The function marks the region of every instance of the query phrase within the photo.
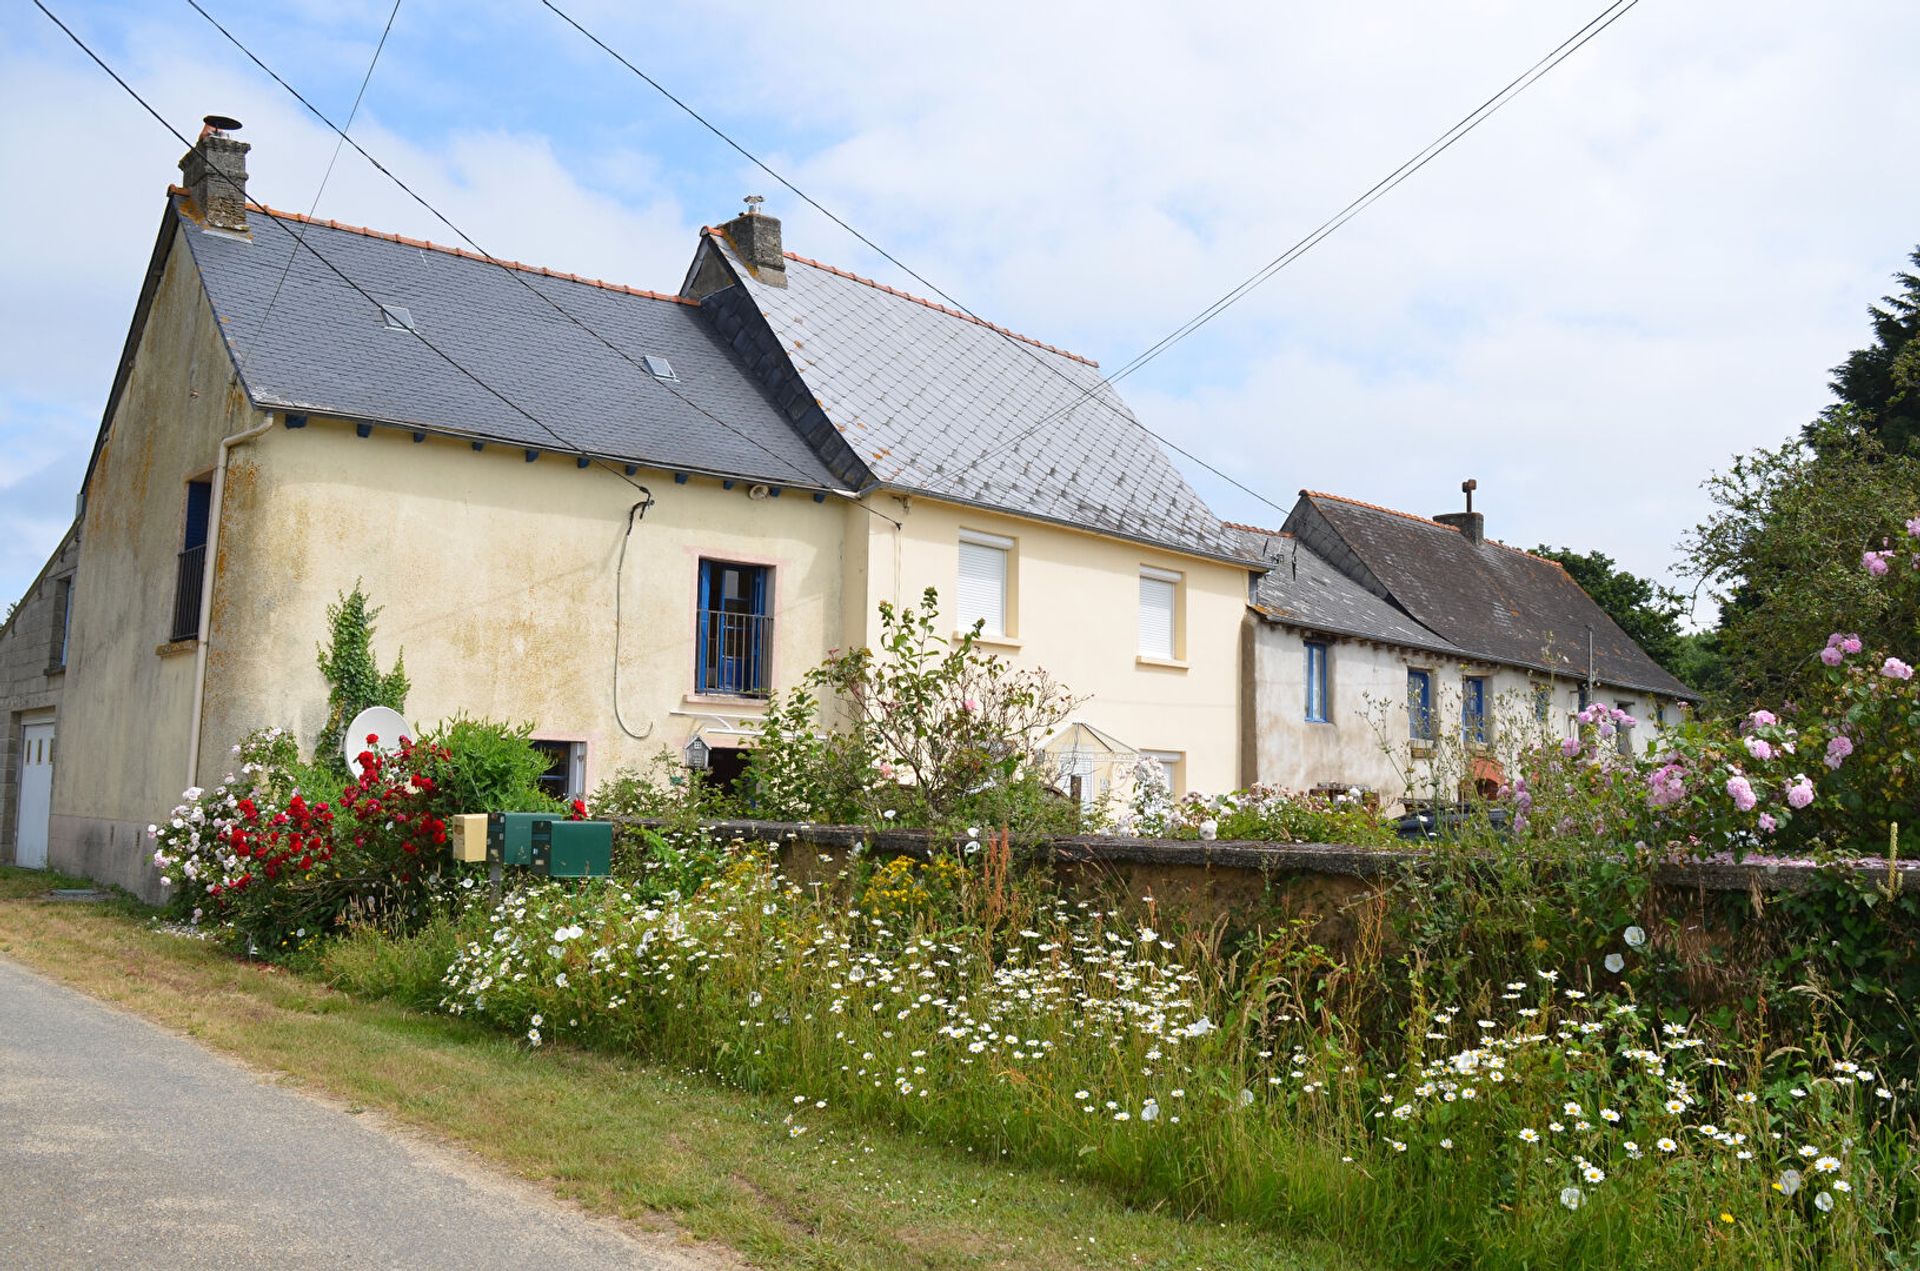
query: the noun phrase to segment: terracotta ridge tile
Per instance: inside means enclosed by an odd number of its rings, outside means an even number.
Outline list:
[[[490,257],[475,251],[329,219],[312,218],[300,213],[283,211],[248,200],[247,209],[281,220],[314,225],[507,268],[518,272],[536,274],[626,295],[695,307],[698,302],[685,297],[630,286],[497,257]],[[170,194],[186,196],[188,191],[173,184],[169,189]]]
[[[1292,532],[1262,527],[1249,524],[1222,520],[1221,524],[1227,528],[1274,537],[1289,538],[1295,537]]]
[[[782,254],[789,260],[810,266],[987,329],[1027,344],[1097,369],[1099,362],[935,301],[924,298],[841,268],[788,251]],[[702,227],[701,233],[731,240],[722,227]]]

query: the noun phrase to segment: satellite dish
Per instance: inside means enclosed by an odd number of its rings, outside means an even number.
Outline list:
[[[399,751],[401,738],[414,738],[414,730],[402,714],[386,706],[372,706],[357,714],[347,728],[342,740],[343,757],[350,772],[357,779],[363,771],[358,756],[369,748],[385,754]],[[369,735],[378,739],[368,743]]]

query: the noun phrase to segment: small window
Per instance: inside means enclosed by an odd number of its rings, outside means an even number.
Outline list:
[[[532,747],[549,758],[549,767],[537,780],[542,790],[558,801],[567,802],[585,797],[585,761],[586,745],[582,742],[536,739],[531,742]]]
[[[1435,738],[1432,715],[1432,676],[1430,671],[1421,669],[1409,669],[1408,677],[1409,737],[1416,742],[1432,742]]]
[[[1468,677],[1463,680],[1462,725],[1462,736],[1464,741],[1470,744],[1485,745],[1489,739],[1487,680],[1482,677]]]
[[[1618,753],[1624,756],[1632,755],[1631,743],[1632,733],[1629,729],[1622,727],[1617,730],[1615,737],[1616,748]],[[1633,702],[1616,702],[1616,709],[1623,713],[1631,715],[1633,710]]]
[[[48,671],[64,670],[67,662],[70,635],[73,577],[69,575],[54,581],[54,620],[51,631],[51,642]]]
[[[771,693],[770,670],[772,646],[771,571],[768,567],[702,559],[700,566],[696,646],[696,692],[761,698]]]
[[[1011,634],[1009,584],[1013,540],[997,536],[962,531],[958,547],[957,625],[961,631],[970,631],[978,623],[982,634],[989,637],[1005,637]]]
[[[1139,753],[1144,758],[1155,761],[1159,766],[1167,786],[1168,792],[1177,797],[1184,793],[1182,779],[1184,752],[1143,750]]]
[[[386,329],[400,331],[417,331],[413,316],[407,307],[382,303],[381,308]]]
[[[1144,657],[1172,660],[1178,657],[1176,634],[1180,574],[1149,568],[1142,568],[1139,579],[1139,654]]]
[[[1580,682],[1577,686],[1577,709],[1583,711],[1589,706],[1590,702],[1589,686],[1584,682]]]
[[[199,634],[206,548],[210,531],[211,509],[211,481],[201,480],[188,482],[183,547],[177,558],[176,587],[170,638],[174,641],[196,638]]]
[[[1305,642],[1305,671],[1306,681],[1305,704],[1305,718],[1308,722],[1329,723],[1328,706],[1328,646],[1324,642]]]
[[[1550,686],[1545,684],[1535,684],[1532,689],[1533,714],[1537,722],[1547,723],[1552,715],[1552,691]]]
[[[664,381],[677,382],[678,377],[668,359],[662,356],[654,355],[643,355],[642,361],[649,373],[657,379]]]
[[[1654,709],[1654,721],[1657,728],[1665,728],[1667,721],[1667,714],[1665,702],[1656,702]]]

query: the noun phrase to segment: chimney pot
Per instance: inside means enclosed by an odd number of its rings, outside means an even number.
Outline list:
[[[732,245],[755,278],[768,285],[783,288],[787,285],[780,219],[759,213],[760,196],[748,196],[748,211],[737,216],[722,227]]]
[[[209,226],[243,233],[248,229],[246,209],[247,154],[251,145],[227,135],[241,126],[237,120],[222,115],[207,115],[200,138],[179,163],[184,185],[193,203]]]

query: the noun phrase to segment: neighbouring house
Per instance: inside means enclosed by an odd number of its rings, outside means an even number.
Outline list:
[[[778,220],[750,213],[701,234],[681,292],[653,293],[266,208],[245,198],[247,144],[211,127],[181,162],[185,185],[171,190],[83,488],[68,685],[59,709],[63,763],[52,772],[51,863],[157,897],[145,831],[187,787],[221,780],[232,744],[254,726],[284,724],[310,743],[324,723],[326,687],[314,663],[328,604],[357,581],[379,612],[375,649],[385,661],[404,650],[417,724],[462,712],[530,722],[554,758],[554,792],[583,794],[616,768],[687,747],[735,769],[767,702],[832,650],[870,641],[880,602],[909,603],[933,586],[957,631],[980,623],[989,647],[1020,664],[1046,667],[1087,700],[1052,743],[1064,784],[1094,799],[1144,755],[1161,761],[1177,788],[1233,785],[1243,724],[1237,653],[1252,575],[1259,570],[1085,360],[782,249]]]
[[[1270,566],[1253,593],[1243,665],[1250,705],[1242,748],[1243,780],[1305,790],[1363,790],[1388,807],[1451,802],[1470,787],[1486,793],[1504,782],[1504,758],[1523,745],[1572,735],[1576,714],[1594,700],[1626,711],[1639,722],[1614,744],[1644,751],[1700,697],[1657,664],[1556,563],[1486,538],[1483,513],[1470,510],[1425,518],[1325,493],[1303,491],[1280,530],[1231,527]]]
[[[0,862],[40,868],[47,864],[49,820],[60,708],[67,675],[71,606],[79,546],[77,522],[60,541],[37,578],[0,626],[0,714],[6,729],[0,737]]]

